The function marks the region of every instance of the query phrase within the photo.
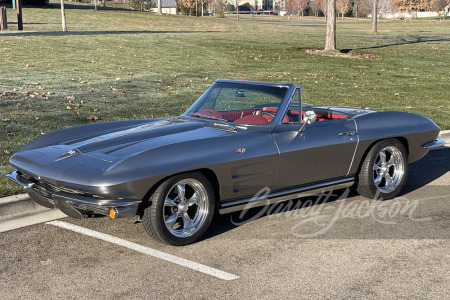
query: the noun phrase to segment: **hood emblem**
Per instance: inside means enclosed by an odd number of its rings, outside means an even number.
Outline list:
[[[238,148],[236,151],[236,153],[243,154],[247,151],[246,150],[245,148]]]

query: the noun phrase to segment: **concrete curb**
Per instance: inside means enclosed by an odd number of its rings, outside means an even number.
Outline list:
[[[16,195],[0,198],[0,220],[4,219],[9,218],[14,215],[18,215],[22,214],[27,213],[27,214],[37,212],[50,211],[52,210],[41,206],[37,204],[29,198],[27,194],[19,194],[21,195]],[[447,145],[450,145],[450,129],[445,131],[441,131],[438,137],[439,138],[447,141]]]
[[[39,212],[47,210],[51,210],[44,207],[32,201],[28,194],[19,194],[21,195],[16,195],[0,198],[0,220],[7,218],[14,215],[31,212]]]
[[[450,139],[450,130],[444,130],[446,131],[442,131],[439,133],[439,137],[438,138],[445,140],[446,140]]]

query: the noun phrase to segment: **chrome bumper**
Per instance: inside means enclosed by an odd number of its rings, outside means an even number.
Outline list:
[[[434,141],[424,144],[422,147],[426,149],[432,149],[440,147],[446,144],[446,142],[442,140],[438,139],[435,139]]]
[[[132,217],[136,215],[138,206],[142,202],[139,200],[111,200],[69,193],[63,191],[55,192],[49,191],[48,195],[41,193],[37,187],[38,183],[34,182],[23,177],[16,171],[15,171],[5,176],[10,180],[22,186],[33,201],[45,207],[52,208],[57,208],[69,216],[78,219],[94,214],[105,215],[109,215],[111,208],[115,210],[116,217]]]

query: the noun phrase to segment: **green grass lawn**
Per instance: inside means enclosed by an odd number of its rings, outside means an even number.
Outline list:
[[[239,22],[232,16],[220,19],[211,17],[160,16],[126,10],[93,10],[92,6],[75,6],[71,3],[66,12],[69,33],[61,32],[61,15],[58,5],[54,4],[47,8],[23,8],[24,32],[17,31],[15,11],[8,9],[9,29],[0,33],[0,197],[22,192],[16,185],[7,181],[3,175],[13,170],[8,163],[8,157],[22,146],[41,135],[60,128],[94,122],[136,118],[166,117],[181,114],[217,78],[243,78],[262,81],[289,82],[303,86],[303,98],[310,103],[367,106],[382,110],[396,110],[416,112],[430,117],[443,129],[450,129],[449,112],[450,22],[439,23],[431,21],[379,21],[379,35],[369,35],[370,20],[337,19],[337,47],[353,54],[341,54],[333,57],[315,54],[307,49],[322,49],[325,42],[325,24],[322,18],[296,18],[278,17],[276,21],[268,16],[242,16]]]

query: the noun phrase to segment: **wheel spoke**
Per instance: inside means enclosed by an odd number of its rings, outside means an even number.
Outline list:
[[[388,162],[386,165],[386,167],[391,168],[389,167],[395,166],[395,163],[393,162]]]
[[[189,207],[190,207],[195,204],[197,203],[197,193],[194,193],[191,198],[187,200],[187,203]]]
[[[170,217],[165,220],[167,221],[165,221],[168,227],[170,228],[174,225],[178,218],[178,213],[173,213]]]
[[[386,163],[386,154],[384,150],[379,153],[380,161],[383,165],[384,164]]]
[[[183,223],[183,228],[185,228],[190,224],[191,220],[191,219],[187,213],[185,213],[180,217],[182,217]]]
[[[164,204],[166,206],[173,207],[177,205],[172,199],[168,198],[166,198]]]
[[[386,163],[386,167],[391,168],[389,167],[395,166],[395,163],[392,156],[389,161]]]
[[[377,186],[381,183],[383,176],[379,174],[380,175],[376,175],[378,176],[374,179],[374,182]]]
[[[374,170],[380,170],[381,168],[378,164],[374,164],[373,169]]]
[[[183,200],[185,196],[185,185],[183,184],[177,184],[176,189],[177,187],[178,195],[180,200]]]
[[[390,175],[389,174],[385,174],[384,177],[386,181],[386,185],[385,183],[386,186],[391,186],[392,184],[392,179]]]

